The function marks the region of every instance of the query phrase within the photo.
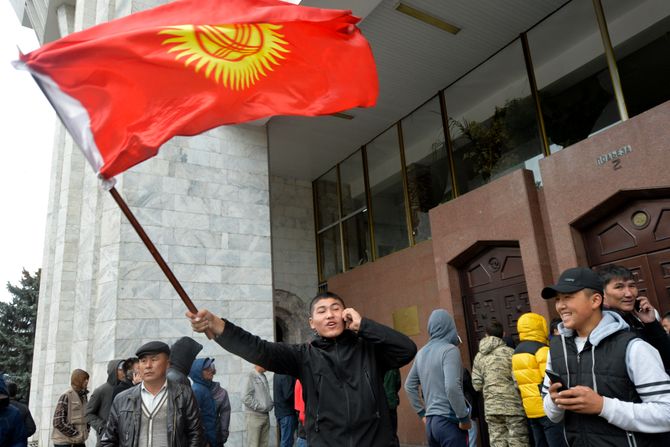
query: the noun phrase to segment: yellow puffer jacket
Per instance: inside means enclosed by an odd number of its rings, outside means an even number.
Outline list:
[[[520,391],[525,412],[528,418],[537,418],[545,416],[542,400],[539,389],[544,377],[549,350],[548,344],[548,330],[546,321],[544,317],[535,313],[526,313],[519,318],[517,325],[520,341],[512,358],[512,370]]]

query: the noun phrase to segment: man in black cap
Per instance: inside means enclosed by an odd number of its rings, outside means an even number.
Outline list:
[[[140,369],[143,380],[140,385],[124,391],[115,398],[101,443],[103,447],[111,446],[132,447],[200,447],[204,445],[198,408],[191,387],[178,383],[168,382],[166,375],[169,363],[170,347],[161,341],[152,341],[141,346],[136,353],[140,363]]]
[[[566,438],[569,445],[627,445],[648,446],[659,445],[652,433],[661,433],[670,430],[670,378],[665,372],[658,351],[629,331],[629,326],[618,313],[603,310],[603,286],[598,274],[587,268],[571,268],[562,273],[557,284],[544,288],[541,295],[545,299],[555,299],[555,307],[562,320],[559,326],[560,336],[552,337],[546,375],[543,385],[544,408],[548,418],[554,422],[564,421]]]

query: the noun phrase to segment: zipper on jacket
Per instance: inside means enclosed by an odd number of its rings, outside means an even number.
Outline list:
[[[375,407],[376,410],[375,415],[377,419],[380,419],[380,416],[378,404],[376,395],[373,388],[370,376],[367,370],[367,369],[364,368],[364,373],[369,387],[372,394]]]
[[[634,434],[628,431],[626,431],[627,441],[628,439],[628,445],[631,447],[637,447],[636,439],[635,438]]]
[[[354,447],[353,442],[353,437],[352,433],[351,426],[350,402],[348,394],[346,381],[341,381],[346,401],[347,414],[347,418],[346,425],[349,429],[349,446]],[[341,362],[339,351],[339,343],[335,339],[335,346],[337,359],[339,365]]]
[[[320,402],[320,398],[322,381],[322,377],[323,376],[319,375],[317,389],[317,399],[316,406],[315,427],[315,432],[319,433],[319,420]]]

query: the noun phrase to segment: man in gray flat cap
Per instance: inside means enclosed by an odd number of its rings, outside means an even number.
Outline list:
[[[185,385],[168,381],[166,375],[169,364],[170,347],[161,341],[153,341],[142,345],[135,354],[139,359],[143,380],[141,384],[123,392],[115,398],[101,443],[101,447],[202,447],[204,443],[198,407],[191,388]]]

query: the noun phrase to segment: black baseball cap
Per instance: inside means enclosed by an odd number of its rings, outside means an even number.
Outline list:
[[[555,298],[558,293],[573,293],[586,288],[592,289],[602,294],[603,292],[603,284],[598,274],[589,268],[581,267],[566,269],[560,276],[557,284],[545,287],[541,293],[542,298],[547,299]]]
[[[170,348],[166,343],[159,341],[151,341],[143,345],[137,350],[135,354],[138,358],[142,358],[143,356],[153,354],[164,353],[169,356],[170,352]]]

